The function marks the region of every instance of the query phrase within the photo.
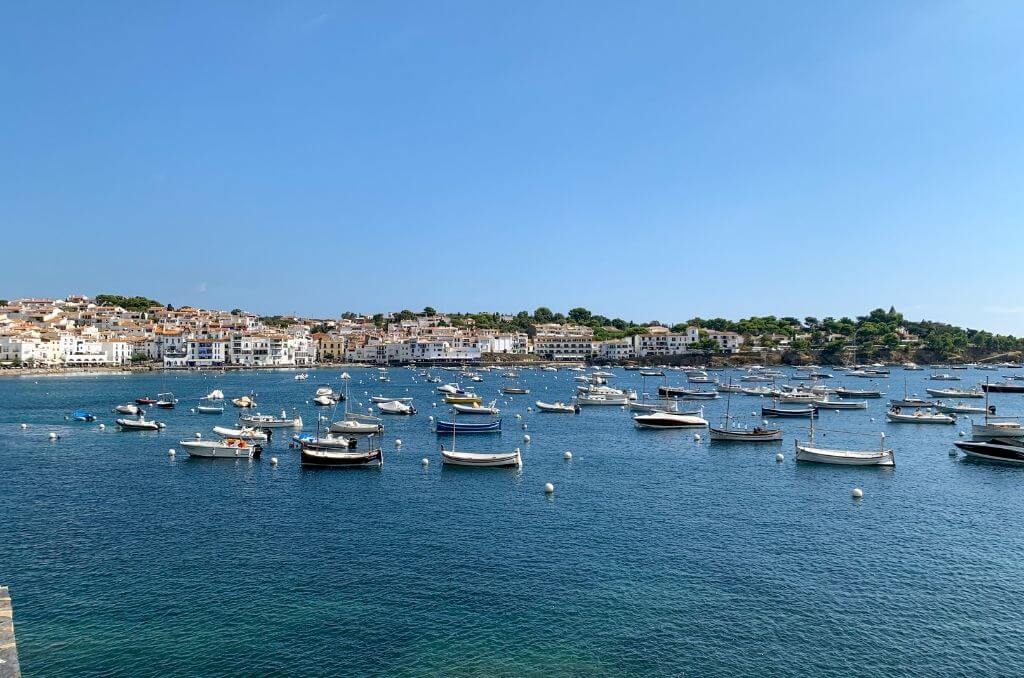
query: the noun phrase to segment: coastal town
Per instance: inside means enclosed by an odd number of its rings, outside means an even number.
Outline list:
[[[0,302],[0,367],[49,369],[127,367],[179,369],[305,367],[326,363],[397,364],[459,364],[508,360],[580,361],[615,363],[693,357],[753,355],[767,362],[798,362],[803,354],[828,363],[849,361],[861,354],[904,361],[924,352],[926,358],[975,358],[1021,348],[1018,339],[931,323],[908,323],[892,309],[887,313],[879,309],[855,321],[848,319],[751,318],[735,323],[717,319],[667,325],[656,321],[640,324],[596,316],[579,307],[564,315],[540,307],[532,314],[446,314],[429,307],[420,312],[405,311],[370,316],[347,313],[331,319],[284,316],[263,316],[238,309],[210,310],[187,306],[176,308],[141,297],[70,295],[63,299],[27,298]]]

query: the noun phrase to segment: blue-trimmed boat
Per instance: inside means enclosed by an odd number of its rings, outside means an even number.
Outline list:
[[[456,433],[460,434],[473,433],[501,433],[501,418],[490,422],[460,422],[436,421],[434,431],[438,434],[451,434]]]
[[[86,422],[92,422],[96,420],[96,416],[83,410],[78,410],[73,413],[72,418],[77,421]]]

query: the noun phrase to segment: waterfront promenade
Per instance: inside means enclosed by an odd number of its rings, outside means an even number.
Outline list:
[[[6,586],[0,586],[0,678],[17,678],[21,675],[18,661],[13,620],[13,610],[9,591]]]

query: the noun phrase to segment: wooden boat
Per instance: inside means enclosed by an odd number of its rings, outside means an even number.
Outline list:
[[[377,407],[380,412],[384,414],[395,415],[411,415],[416,414],[416,408],[407,403],[398,401],[390,401],[386,402],[377,403]]]
[[[868,405],[867,401],[839,400],[832,400],[827,397],[815,401],[814,404],[818,409],[837,410],[844,410],[867,409]]]
[[[434,432],[438,434],[467,433],[477,434],[482,433],[501,433],[501,418],[494,421],[478,423],[476,422],[461,422],[436,420],[434,428]]]
[[[639,414],[633,416],[634,425],[638,428],[661,429],[704,428],[708,426],[708,422],[701,417],[692,415],[667,412],[655,412],[647,414]]]
[[[218,441],[188,440],[179,441],[179,445],[187,451],[191,457],[202,458],[220,459],[259,458],[262,451],[261,446],[239,438],[227,438]]]
[[[232,428],[226,427],[216,426],[211,430],[216,434],[222,438],[236,438],[248,440],[265,441],[269,440],[266,432],[250,427]]]
[[[382,449],[370,447],[368,450],[330,449],[303,446],[300,452],[302,467],[328,468],[333,467],[362,467],[375,465],[379,467],[383,465],[383,458]]]
[[[501,390],[503,394],[529,394],[529,389],[520,387],[505,387]]]
[[[763,428],[758,425],[752,429],[744,429],[727,426],[726,428],[721,428],[709,427],[709,436],[712,441],[733,442],[767,442],[782,441],[782,429]]]
[[[536,401],[535,404],[540,412],[569,413],[573,413],[577,414],[581,411],[579,404],[567,404],[559,401],[554,403],[549,403],[541,401]]]
[[[824,448],[794,441],[795,449],[795,457],[797,461],[860,466],[895,466],[893,449],[882,448],[878,450],[851,450]]]
[[[888,411],[886,415],[888,421],[895,423],[938,424],[952,424],[956,421],[955,416],[942,413],[934,412],[929,409],[924,410],[916,409],[911,413],[902,413],[898,407]]]
[[[835,390],[836,395],[841,398],[880,398],[882,394],[879,390],[861,389],[851,389],[840,387]]]
[[[482,397],[475,394],[464,393],[460,395],[446,395],[442,398],[444,402],[450,404],[469,404],[478,405],[482,403]]]
[[[508,468],[513,467],[517,468],[522,466],[522,458],[518,448],[510,452],[496,452],[492,453],[478,452],[449,451],[442,446],[440,452],[443,464],[454,466],[482,468]]]
[[[953,444],[967,455],[979,459],[1016,464],[1024,464],[1024,441],[1019,438],[1002,437],[984,441],[957,441]]]
[[[130,419],[124,418],[116,419],[116,423],[121,430],[130,431],[143,431],[148,430],[157,431],[165,428],[165,423],[145,419],[141,413],[137,419]]]
[[[762,406],[761,411],[763,417],[815,417],[819,416],[817,407],[814,404],[806,407],[792,408],[783,408],[772,406],[773,407]]]
[[[330,433],[339,433],[349,435],[370,435],[382,433],[384,429],[382,420],[377,417],[347,412],[343,420],[332,423],[329,428]]]
[[[282,411],[280,416],[258,414],[240,414],[238,418],[241,424],[264,429],[273,428],[302,428],[303,424],[301,416],[288,417],[285,411]]]
[[[224,408],[221,406],[209,406],[199,405],[196,409],[198,413],[205,414],[221,414],[224,412]]]

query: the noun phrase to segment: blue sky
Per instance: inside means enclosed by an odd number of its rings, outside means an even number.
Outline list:
[[[408,308],[512,311],[546,305],[561,311],[580,304],[609,316],[673,322],[695,316],[850,315],[893,303],[906,314],[1024,335],[1021,260],[1024,243],[1024,4],[1012,2],[438,2],[7,2],[0,10],[0,296],[137,293],[177,304],[316,314]]]

